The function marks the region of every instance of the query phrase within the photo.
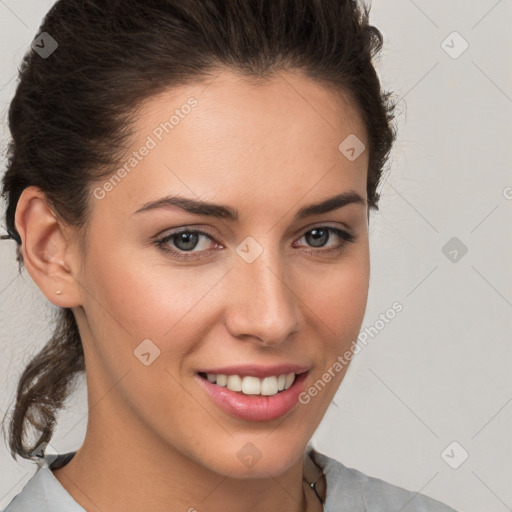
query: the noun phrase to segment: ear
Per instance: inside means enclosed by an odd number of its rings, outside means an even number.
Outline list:
[[[17,205],[15,217],[15,225],[22,241],[21,249],[25,266],[34,281],[43,293],[53,304],[65,308],[72,308],[82,304],[79,284],[75,278],[80,267],[77,250],[70,240],[69,234],[63,222],[59,220],[50,207],[43,192],[37,187],[31,186],[23,190]],[[58,289],[63,293],[57,294]]]

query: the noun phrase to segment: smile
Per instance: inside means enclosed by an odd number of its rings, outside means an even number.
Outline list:
[[[199,372],[195,374],[195,379],[206,394],[218,408],[232,417],[248,421],[271,421],[290,413],[298,407],[300,394],[304,391],[305,383],[309,371],[297,374],[292,372],[278,375],[268,375],[261,378],[249,375],[241,376],[237,374],[230,375],[226,374],[218,374],[207,372]]]
[[[255,395],[270,396],[275,395],[290,388],[293,384],[296,377],[296,373],[289,373],[276,376],[269,376],[261,379],[254,376],[246,376],[205,373],[201,372],[198,374],[203,378],[216,385],[221,387],[225,387],[231,391],[238,392],[248,395]]]

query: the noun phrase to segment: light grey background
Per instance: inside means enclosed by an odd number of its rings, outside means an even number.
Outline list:
[[[512,0],[450,1],[390,0],[373,4],[371,20],[384,34],[385,46],[378,68],[386,88],[392,88],[400,98],[399,139],[392,155],[392,170],[385,176],[379,213],[371,219],[371,248],[372,260],[370,296],[362,331],[374,326],[373,335],[355,358],[347,376],[312,441],[319,450],[370,475],[428,495],[466,512],[512,510],[512,453],[511,242],[512,183],[511,160],[512,69],[510,64]],[[0,243],[0,353],[1,388],[0,413],[4,413],[13,398],[17,379],[27,361],[49,338],[48,315],[52,308],[26,272],[18,278],[12,240]],[[52,0],[0,0],[0,100],[2,149],[7,144],[6,113],[15,88],[17,68]],[[59,453],[79,448],[85,431],[87,408],[84,388],[76,393],[51,444]],[[32,463],[12,461],[3,443],[0,448],[0,509],[18,493],[34,471]],[[398,300],[404,309],[382,328],[379,319]],[[457,245],[441,250],[453,236]],[[447,465],[458,466],[467,451],[468,457],[456,470]],[[462,257],[461,244],[469,250]]]

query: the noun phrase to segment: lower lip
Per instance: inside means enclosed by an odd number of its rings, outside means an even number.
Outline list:
[[[297,376],[291,387],[274,395],[269,396],[255,395],[246,395],[240,392],[236,392],[209,382],[198,374],[195,377],[213,400],[223,411],[237,418],[249,421],[269,421],[280,417],[290,412],[298,403],[299,394],[304,391],[304,384],[309,372],[305,372]]]

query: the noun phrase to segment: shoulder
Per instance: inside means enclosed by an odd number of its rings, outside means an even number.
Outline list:
[[[52,468],[60,467],[70,460],[75,452],[61,455],[56,460],[54,456],[45,457],[46,464],[39,466],[37,470],[24,486],[20,493],[15,496],[3,511],[4,512],[86,512],[83,508],[77,504],[56,478],[48,466],[50,464]]]
[[[391,511],[410,512],[456,512],[454,509],[434,499],[419,493],[410,491],[377,478],[369,476],[356,469],[347,467],[338,461],[318,452],[314,448],[310,448],[309,452],[314,461],[322,468],[326,477],[327,486],[325,508],[325,512],[335,512],[339,510],[349,510],[353,512],[387,512]]]

